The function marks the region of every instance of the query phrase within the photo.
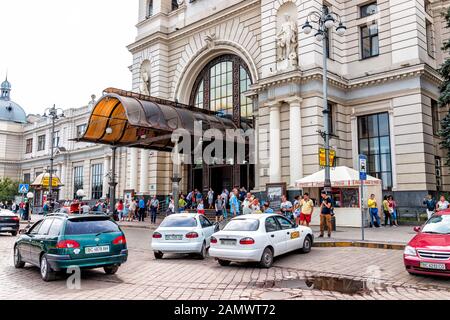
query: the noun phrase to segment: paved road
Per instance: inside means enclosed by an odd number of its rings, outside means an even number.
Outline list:
[[[232,265],[228,267],[221,267],[212,259],[200,260],[184,255],[169,255],[162,260],[155,260],[149,248],[151,239],[151,231],[147,229],[125,228],[130,250],[129,261],[121,267],[117,274],[112,276],[105,275],[101,269],[82,272],[80,288],[76,288],[76,283],[66,276],[62,276],[56,281],[47,284],[40,280],[38,268],[29,267],[19,270],[14,268],[12,262],[13,237],[0,235],[0,299],[169,299],[346,299],[450,299],[450,281],[442,279],[410,276],[402,269],[402,251],[361,248],[314,248],[310,255],[292,254],[276,259],[274,267],[268,270],[258,268],[252,265]]]

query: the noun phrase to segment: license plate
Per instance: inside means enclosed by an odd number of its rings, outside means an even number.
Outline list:
[[[85,249],[85,253],[88,254],[105,253],[109,252],[110,251],[110,247],[108,246],[99,246],[95,247],[86,247]]]
[[[7,231],[11,231],[14,229],[11,227],[0,227],[0,230]]]
[[[182,240],[183,238],[183,236],[181,235],[165,235],[165,240]]]
[[[421,268],[428,269],[442,270],[446,270],[446,266],[445,264],[431,263],[421,262],[420,265]]]
[[[234,240],[222,239],[221,242],[222,245],[227,246],[235,246],[236,244],[236,240]]]

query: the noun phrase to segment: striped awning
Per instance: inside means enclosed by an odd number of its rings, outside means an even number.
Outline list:
[[[227,129],[241,129],[245,130],[251,127],[246,122],[242,121],[239,127],[235,125],[231,118],[219,117],[216,113],[171,101],[113,88],[107,88],[102,97],[93,108],[84,135],[73,140],[95,143],[104,144],[120,147],[124,146],[141,148],[164,151],[171,151],[173,147],[171,136],[176,129],[185,129],[191,136],[202,135],[206,129],[218,129],[225,134]],[[202,127],[201,133],[193,129],[196,121],[201,121]]]

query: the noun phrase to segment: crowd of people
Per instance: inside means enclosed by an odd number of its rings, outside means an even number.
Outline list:
[[[397,205],[392,195],[384,195],[382,203],[382,209],[384,217],[384,226],[398,227],[398,222]],[[370,223],[370,228],[374,227],[377,228],[382,227],[381,220],[382,217],[378,209],[378,204],[374,194],[371,194],[368,200],[367,204],[369,209]]]

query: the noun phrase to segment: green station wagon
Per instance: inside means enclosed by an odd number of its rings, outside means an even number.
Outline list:
[[[115,274],[122,263],[126,262],[128,255],[125,235],[120,228],[108,215],[84,215],[70,216],[66,214],[51,214],[36,223],[16,240],[14,247],[14,264],[16,268],[23,268],[27,262],[40,268],[41,277],[45,281],[54,280],[56,272],[75,267],[82,268],[96,268],[103,267],[106,274]]]

